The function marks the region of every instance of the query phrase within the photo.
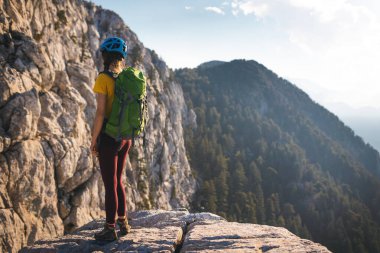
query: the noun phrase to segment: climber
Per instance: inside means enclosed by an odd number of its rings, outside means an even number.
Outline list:
[[[123,70],[127,53],[127,46],[123,39],[116,37],[111,37],[104,40],[100,47],[103,59],[104,69],[98,76],[93,89],[97,96],[97,109],[92,131],[91,150],[94,156],[98,156],[101,173],[105,188],[105,197],[106,223],[103,230],[95,234],[95,239],[103,241],[112,241],[118,238],[116,231],[116,222],[120,229],[119,235],[127,235],[130,231],[131,227],[128,223],[126,201],[126,195],[124,187],[122,183],[122,173],[125,163],[126,157],[132,144],[132,138],[127,138],[116,140],[103,132],[107,121],[110,116],[112,109],[112,104],[114,99],[115,79],[119,73]],[[116,214],[118,215],[117,222],[115,220]]]

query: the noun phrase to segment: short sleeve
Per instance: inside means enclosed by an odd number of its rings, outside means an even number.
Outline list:
[[[99,74],[95,82],[95,84],[93,88],[93,91],[96,93],[107,95],[107,80],[105,75],[103,74]]]

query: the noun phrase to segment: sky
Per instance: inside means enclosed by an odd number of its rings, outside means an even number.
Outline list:
[[[137,1],[119,0],[91,0],[96,4],[115,11],[137,35],[146,47],[154,49],[170,68],[195,67],[204,62],[212,60],[230,61],[234,59],[244,59],[258,61],[282,77],[287,79],[305,91],[316,101],[342,118],[359,116],[374,119],[380,124],[380,0],[374,0],[166,0],[141,0]]]

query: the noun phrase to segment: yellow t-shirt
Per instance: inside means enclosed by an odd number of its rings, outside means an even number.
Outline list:
[[[115,83],[114,79],[107,75],[107,74],[102,73],[100,74],[99,74],[96,80],[94,85],[93,90],[95,93],[102,94],[106,95],[106,112],[105,118],[109,118],[112,108],[112,104],[114,97],[114,93]]]

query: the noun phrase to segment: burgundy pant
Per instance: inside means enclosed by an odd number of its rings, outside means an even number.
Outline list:
[[[101,173],[105,188],[105,197],[106,219],[107,224],[114,224],[116,213],[120,216],[125,216],[127,211],[126,202],[126,196],[124,187],[122,183],[122,174],[125,163],[126,157],[131,146],[133,140],[123,140],[120,142],[115,141],[114,139],[103,133],[100,135],[99,152],[99,161]]]

